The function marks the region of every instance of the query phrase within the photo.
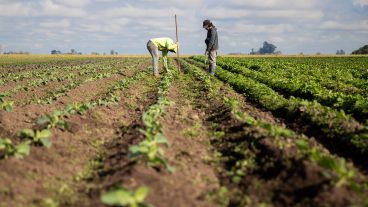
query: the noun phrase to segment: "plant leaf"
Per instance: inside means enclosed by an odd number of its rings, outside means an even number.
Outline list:
[[[19,144],[14,148],[16,149],[15,153],[15,157],[19,158],[23,158],[24,156],[28,156],[30,154],[30,150],[31,150],[29,142],[24,142]]]
[[[51,135],[51,131],[47,129],[45,129],[39,132],[37,132],[37,138],[40,139],[49,138]]]
[[[133,197],[129,191],[122,187],[119,188],[115,190],[111,191],[110,191],[106,193],[101,196],[101,201],[105,204],[110,205],[114,205],[125,206],[130,204],[134,202],[134,198]]]
[[[20,136],[23,138],[34,138],[35,136],[35,132],[31,129],[24,129],[20,132]]]
[[[51,147],[52,143],[49,139],[50,138],[43,137],[45,138],[41,138],[40,141],[42,145],[48,148]]]
[[[136,202],[141,203],[142,203],[147,196],[149,194],[150,190],[148,187],[142,186],[144,187],[140,187],[135,191],[134,195]]]

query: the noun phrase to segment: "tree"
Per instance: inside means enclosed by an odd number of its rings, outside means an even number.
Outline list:
[[[111,50],[110,53],[110,55],[115,55],[115,51],[113,50]]]
[[[71,54],[76,54],[76,50],[75,49],[71,49]]]
[[[345,51],[341,49],[342,50],[337,50],[336,55],[345,55]]]
[[[353,51],[352,54],[368,54],[368,45],[366,45],[362,47],[357,50]]]
[[[61,54],[61,51],[55,50],[53,50],[52,49],[51,54]]]
[[[263,47],[259,49],[259,54],[274,54],[277,47],[276,46],[265,41],[263,44]]]
[[[252,48],[250,54],[253,55],[257,54],[257,53],[254,48]]]

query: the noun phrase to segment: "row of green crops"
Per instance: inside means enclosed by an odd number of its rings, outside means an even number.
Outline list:
[[[292,77],[283,75],[282,72],[277,73],[271,70],[253,70],[241,65],[237,62],[226,60],[219,60],[218,63],[223,69],[246,76],[267,85],[276,91],[288,96],[294,96],[310,100],[315,100],[324,105],[326,105],[339,110],[343,110],[347,113],[352,114],[357,118],[361,120],[368,119],[368,98],[358,94],[347,94],[340,92],[335,92],[322,86],[320,82],[326,82],[326,80],[320,80],[316,81],[310,78],[312,77],[306,75],[297,77],[298,72],[295,70]],[[321,79],[325,76],[319,77]]]
[[[325,87],[338,91],[346,91],[347,93],[364,91],[367,96],[368,86],[367,87],[368,79],[368,57],[331,57],[315,58],[295,57],[293,58],[218,58],[221,60],[232,62],[253,70],[280,75],[291,78],[301,78],[308,77],[310,81],[314,81]]]
[[[174,169],[170,166],[165,158],[164,149],[160,146],[163,145],[169,148],[169,143],[162,131],[162,126],[159,120],[165,113],[165,108],[171,104],[171,102],[167,97],[168,92],[174,78],[175,69],[170,59],[169,65],[169,69],[162,78],[157,93],[157,102],[149,107],[142,115],[142,120],[144,125],[144,129],[140,129],[140,131],[144,136],[144,140],[137,144],[129,147],[129,157],[131,161],[142,162],[153,168],[158,168],[163,167],[170,172],[173,173]],[[132,192],[122,186],[118,186],[118,187],[101,195],[101,201],[107,205],[118,206],[140,207],[149,206],[149,204],[143,203],[150,190],[148,187],[144,186],[140,187],[135,191]]]
[[[23,105],[34,103],[45,103],[50,104],[54,101],[59,97],[64,95],[67,92],[75,88],[84,83],[110,77],[111,75],[119,72],[121,68],[117,67],[113,68],[110,66],[110,62],[106,62],[97,64],[88,64],[80,66],[68,66],[57,69],[53,68],[46,70],[46,72],[38,74],[36,79],[29,80],[25,84],[17,86],[7,91],[2,92],[0,95],[8,99],[15,95],[19,91],[31,91],[37,89],[38,87],[47,85],[51,83],[55,82],[64,83],[61,87],[54,89],[50,90],[46,96],[41,98],[39,97],[34,97],[30,100],[22,100]]]
[[[245,93],[247,97],[261,106],[266,109],[283,115],[287,117],[295,117],[301,119],[306,123],[318,129],[323,136],[330,142],[339,143],[349,150],[353,153],[357,153],[361,156],[366,156],[368,152],[368,131],[367,127],[357,122],[342,111],[338,111],[322,105],[314,101],[308,101],[301,99],[292,97],[287,99],[266,85],[255,80],[239,74],[230,72],[219,67],[217,67],[216,76],[221,80],[229,84],[237,91],[241,93]],[[196,61],[195,63],[203,66],[203,64]]]
[[[75,114],[83,115],[89,110],[99,106],[106,106],[116,104],[120,101],[119,93],[128,87],[136,81],[141,79],[146,76],[146,71],[137,71],[132,77],[125,77],[120,81],[119,81],[102,94],[95,100],[88,101],[84,103],[73,103],[67,104],[62,110],[55,110],[48,114],[43,115],[37,118],[35,122],[35,128],[38,130],[30,129],[24,129],[18,133],[19,137],[23,140],[26,140],[18,144],[14,144],[11,140],[7,138],[1,139],[1,143],[0,150],[2,150],[5,158],[12,156],[19,158],[30,154],[31,145],[51,147],[52,143],[50,139],[52,135],[50,129],[57,128],[64,130],[69,130],[70,125],[65,119]]]
[[[252,147],[257,147],[257,145],[262,145],[262,140],[266,139],[272,143],[283,152],[288,148],[294,148],[298,150],[298,155],[289,157],[285,154],[284,158],[294,160],[300,163],[306,160],[315,164],[324,169],[324,175],[330,180],[332,185],[339,187],[345,185],[351,187],[355,190],[360,191],[364,190],[365,186],[358,183],[357,180],[360,180],[360,176],[355,168],[347,164],[345,159],[336,157],[325,152],[325,150],[319,146],[314,146],[310,144],[308,138],[291,130],[271,124],[262,120],[258,120],[241,111],[238,102],[230,97],[223,96],[220,90],[212,90],[219,87],[216,79],[211,77],[201,69],[185,61],[181,62],[187,72],[191,74],[202,83],[203,90],[208,91],[212,91],[212,95],[207,93],[210,98],[222,98],[223,104],[230,108],[234,117],[245,124],[247,129],[241,137],[246,137],[248,142],[252,142]],[[229,145],[235,151],[229,154],[235,153],[234,158],[225,158],[225,162],[232,163],[228,170],[228,174],[234,183],[238,183],[245,176],[248,171],[252,171],[255,167],[255,157],[248,153],[248,149],[242,147],[250,145],[243,144],[238,141],[234,141],[234,143],[222,142],[221,146]],[[264,146],[257,149],[256,151],[264,149]],[[227,159],[235,159],[231,162]],[[227,136],[223,134],[224,139]],[[271,152],[267,151],[268,155]],[[219,72],[221,73],[221,68]]]

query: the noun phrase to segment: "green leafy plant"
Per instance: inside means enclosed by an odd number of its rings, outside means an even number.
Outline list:
[[[77,113],[81,115],[85,114],[87,111],[95,107],[95,105],[90,103],[72,103],[74,104],[70,104],[65,107],[64,111],[67,113],[73,114]]]
[[[145,139],[137,145],[132,146],[129,148],[130,152],[129,158],[134,159],[139,159],[145,161],[149,166],[154,167],[164,166],[169,172],[173,172],[174,170],[168,163],[164,158],[164,150],[159,145],[164,145],[169,146],[167,139],[163,136],[162,131],[162,127],[158,120],[160,116],[164,115],[164,110],[166,106],[170,105],[172,102],[167,99],[166,95],[171,84],[173,79],[173,73],[169,70],[162,79],[160,85],[158,89],[158,95],[159,97],[157,103],[153,105],[143,114],[142,119],[145,126],[145,130],[141,129],[140,132],[145,135]],[[171,67],[171,61],[170,64]]]
[[[47,129],[45,129],[41,131],[29,129],[23,129],[20,133],[21,138],[30,139],[33,143],[38,144],[47,147],[51,147],[52,144],[50,140],[49,139],[51,135],[51,132]]]
[[[119,206],[140,207],[147,207],[151,205],[144,203],[144,201],[148,195],[150,190],[146,187],[139,187],[136,191],[132,192],[128,190],[122,186],[119,186],[119,187],[102,195],[101,197],[101,201],[105,204],[113,206]]]
[[[14,145],[10,139],[6,138],[5,139],[1,138],[0,139],[0,151],[4,151],[4,155],[6,159],[7,158],[11,156],[15,156],[17,158],[23,158],[24,156],[28,156],[30,153],[30,145],[29,141],[24,142],[17,145]]]
[[[335,158],[331,156],[323,154],[318,148],[311,147],[307,141],[302,139],[296,140],[296,145],[299,150],[307,154],[311,160],[315,161],[317,164],[328,171],[323,172],[326,177],[334,180],[336,186],[341,186],[347,184],[354,186],[358,185],[353,181],[357,174],[355,170],[347,166],[345,159],[340,158],[340,159]]]
[[[9,112],[12,111],[14,104],[14,102],[13,101],[9,101],[5,100],[5,97],[8,95],[4,93],[0,93],[0,108],[4,110]]]
[[[168,146],[169,146],[169,144],[166,138],[161,134],[156,134],[155,136],[147,135],[151,137],[149,138],[148,138],[144,140],[137,145],[132,146],[129,148],[130,152],[129,158],[135,159],[139,158],[147,162],[148,165],[152,167],[158,167],[162,165],[168,170],[168,171],[173,172],[174,169],[171,167],[163,157],[164,153],[163,149],[158,145],[162,144]],[[142,134],[143,133],[147,134],[148,133],[142,130]]]
[[[44,115],[40,117],[36,120],[36,123],[41,126],[46,126],[46,128],[50,129],[52,128],[59,127],[62,129],[67,129],[69,128],[69,124],[64,120],[63,121],[63,116],[66,114],[62,111],[56,110],[50,114]]]

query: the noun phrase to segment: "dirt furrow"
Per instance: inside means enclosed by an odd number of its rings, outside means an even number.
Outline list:
[[[83,186],[81,181],[87,179],[94,167],[93,158],[99,155],[101,145],[106,142],[110,142],[110,138],[116,136],[116,129],[129,123],[142,109],[141,102],[150,94],[149,90],[154,87],[156,81],[149,76],[148,77],[132,85],[120,94],[122,101],[117,105],[107,107],[103,106],[98,107],[82,116],[71,116],[67,121],[73,126],[71,131],[53,130],[53,136],[52,138],[53,146],[49,149],[42,147],[33,147],[31,155],[22,160],[12,158],[5,160],[0,160],[0,184],[1,188],[0,195],[1,203],[5,203],[10,206],[28,206],[31,204],[38,206],[46,205],[69,206],[73,205],[78,206],[82,206],[89,202],[84,198],[86,188],[80,188]],[[107,88],[110,82],[105,80],[93,82],[85,86],[84,93],[74,93],[82,98],[77,97],[78,100],[86,100],[94,96],[85,96],[85,92],[97,94]],[[143,83],[147,84],[147,87],[140,87]],[[39,108],[37,113],[40,113]]]

